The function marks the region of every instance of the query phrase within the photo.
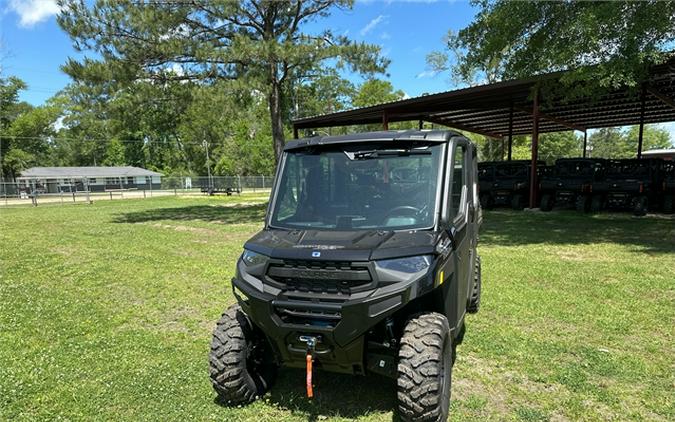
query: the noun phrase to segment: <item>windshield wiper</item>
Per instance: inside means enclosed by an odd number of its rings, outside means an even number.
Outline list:
[[[430,155],[433,153],[427,149],[422,150],[420,149],[390,150],[385,150],[379,149],[377,150],[369,150],[353,152],[349,152],[345,151],[345,154],[352,160],[358,160],[380,158],[385,157],[398,156],[421,155]]]

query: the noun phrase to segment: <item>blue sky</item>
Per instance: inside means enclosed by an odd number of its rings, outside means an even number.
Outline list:
[[[448,75],[432,75],[427,71],[425,56],[429,51],[443,49],[443,37],[450,28],[459,29],[471,21],[474,11],[468,2],[456,1],[357,1],[352,10],[336,10],[330,17],[311,23],[307,30],[312,31],[324,28],[331,28],[335,34],[347,34],[351,39],[382,45],[382,52],[392,61],[388,71],[392,84],[410,96],[451,89]],[[0,0],[0,36],[3,76],[16,75],[28,83],[28,90],[22,93],[20,98],[35,105],[41,104],[69,82],[69,78],[58,69],[70,55],[78,57],[69,38],[57,25],[54,17],[58,10],[54,0]]]

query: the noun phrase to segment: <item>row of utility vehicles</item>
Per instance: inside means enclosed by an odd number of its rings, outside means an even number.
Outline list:
[[[554,166],[546,166],[544,162],[539,162],[537,168],[539,208],[543,211],[549,211],[555,206],[571,206],[582,212],[598,212],[604,209],[631,209],[635,215],[645,215],[649,210],[673,213],[673,199],[675,195],[675,162],[658,159],[626,159],[610,160],[594,158],[567,158],[557,160]],[[480,198],[483,208],[488,209],[498,205],[506,205],[516,209],[524,208],[530,191],[531,165],[529,160],[478,163]]]

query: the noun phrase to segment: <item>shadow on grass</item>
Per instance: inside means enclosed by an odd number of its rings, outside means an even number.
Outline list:
[[[285,368],[281,370],[275,386],[271,390],[270,402],[274,405],[292,412],[306,415],[308,421],[317,421],[327,417],[355,418],[373,413],[387,412],[394,411],[396,407],[396,386],[395,381],[378,375],[356,376],[338,374],[322,371],[314,371],[314,399],[306,399],[305,384],[305,371]]]
[[[507,246],[534,244],[555,244],[564,245],[606,243],[615,243],[635,246],[649,252],[664,253],[675,253],[675,217],[664,215],[649,215],[645,217],[634,217],[628,214],[599,214],[595,215],[583,214],[572,211],[532,212],[524,212],[501,210],[484,212],[484,223],[480,231],[480,238],[482,243]]]
[[[151,209],[147,210],[120,214],[115,217],[113,221],[117,223],[136,223],[165,220],[188,221],[200,221],[211,222],[221,224],[233,224],[260,223],[264,220],[267,204],[253,204],[249,205],[243,204],[242,205],[220,206],[199,205],[182,207],[175,207]]]

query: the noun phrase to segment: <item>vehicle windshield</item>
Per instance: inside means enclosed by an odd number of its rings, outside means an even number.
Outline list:
[[[648,175],[648,168],[646,164],[634,161],[626,161],[624,162],[614,162],[609,165],[607,171],[607,175],[611,177],[616,177],[620,178],[623,177],[640,176],[644,176]]]
[[[527,176],[527,172],[528,168],[527,165],[513,164],[511,165],[505,165],[497,166],[496,169],[497,175],[500,177],[523,177]]]
[[[429,228],[433,226],[436,212],[437,189],[442,147],[438,144],[418,146],[402,146],[364,144],[338,149],[331,149],[288,151],[279,181],[270,223],[275,227],[293,229],[347,230],[393,230]]]
[[[565,161],[556,163],[556,171],[557,175],[562,176],[569,176],[573,177],[577,176],[591,176],[598,170],[598,166],[594,162],[586,161]]]

